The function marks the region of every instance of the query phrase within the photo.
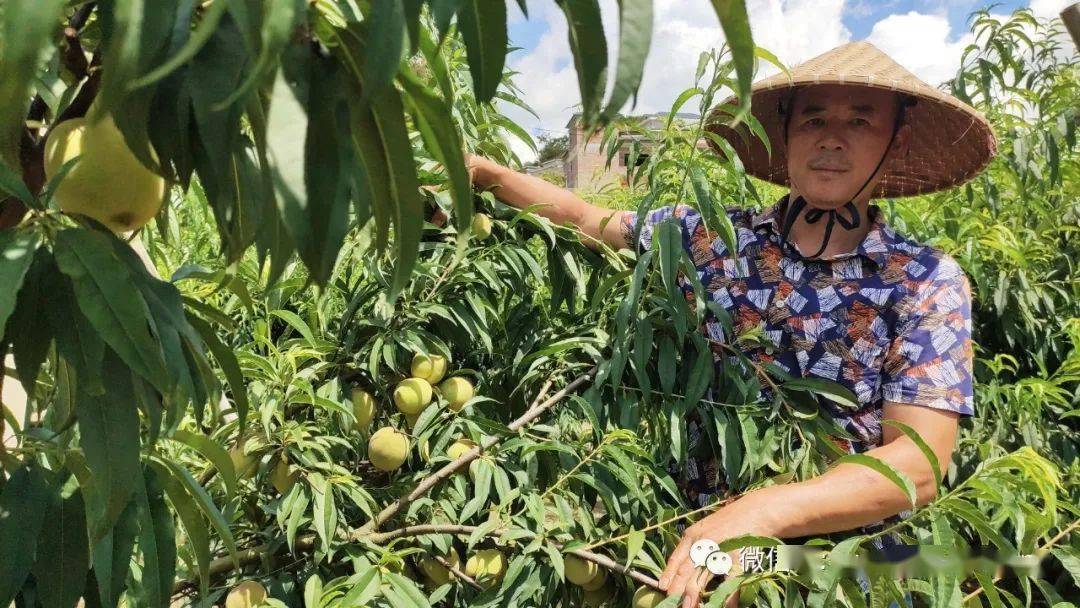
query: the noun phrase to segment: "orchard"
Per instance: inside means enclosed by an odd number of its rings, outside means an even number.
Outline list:
[[[931,461],[940,481],[935,498],[917,505],[912,481],[883,461],[841,453],[835,443],[846,434],[820,403],[850,407],[855,396],[840,386],[752,364],[739,349],[762,339],[761,332],[738,330],[704,291],[673,223],[660,228],[648,252],[590,246],[576,229],[509,206],[470,182],[465,152],[520,167],[510,139],[533,143],[527,131],[497,111],[496,101],[528,108],[508,68],[507,5],[501,0],[5,0],[0,6],[0,316],[5,442],[0,453],[0,607],[185,606],[347,608],[357,606],[679,606],[656,582],[684,527],[753,489],[806,479],[846,462],[888,478],[911,498],[911,512],[885,529],[910,543],[1038,557],[1037,575],[990,564],[961,573],[931,567],[906,578],[879,575],[864,592],[844,564],[874,539],[842,533],[798,540],[821,551],[813,567],[745,572],[711,586],[706,606],[886,606],[910,593],[925,606],[1075,606],[1080,599],[1080,267],[1080,160],[1075,139],[1080,70],[1060,20],[1038,21],[1024,8],[1002,20],[981,9],[970,16],[972,39],[956,77],[942,85],[989,118],[1004,151],[977,181],[947,192],[882,203],[892,223],[949,251],[973,280],[978,417],[964,422],[952,462]],[[630,165],[626,187],[595,196],[597,204],[644,213],[662,204],[692,204],[734,240],[724,206],[762,207],[775,199],[776,187],[749,177],[735,153],[709,156],[695,145],[705,134],[704,119],[647,132],[623,115],[642,81],[653,25],[652,0],[619,0],[619,38],[605,39],[599,0],[562,0],[586,129],[601,131],[609,163],[624,132],[650,138],[652,154]],[[730,122],[749,121],[749,82],[774,54],[754,44],[742,0],[712,0],[727,43],[701,56],[694,84],[672,95],[671,117],[696,105],[700,117],[727,98]],[[721,461],[725,496],[704,506],[688,501],[671,472],[686,465],[690,413],[703,420],[704,445]],[[725,541],[722,549],[769,548],[794,540],[747,535]],[[707,339],[699,329],[707,313],[725,318],[727,343]],[[758,401],[762,382],[777,388],[775,400]]]

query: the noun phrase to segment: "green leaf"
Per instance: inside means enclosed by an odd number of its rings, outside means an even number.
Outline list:
[[[102,79],[100,91],[95,100],[92,112],[87,115],[89,119],[96,122],[106,113],[115,113],[127,90],[125,85],[137,76],[143,53],[143,30],[146,20],[146,8],[142,0],[114,0],[100,4],[97,10],[97,19],[100,23],[102,55]]]
[[[304,604],[305,608],[315,608],[319,606],[323,593],[323,582],[318,574],[312,574],[307,580],[304,586]]]
[[[2,160],[0,160],[0,193],[5,193],[15,197],[21,201],[29,208],[37,208],[40,206],[23,181],[21,175],[14,171]],[[72,159],[67,162],[74,165],[78,160]],[[69,168],[65,163],[65,168]]]
[[[703,90],[698,87],[692,87],[682,91],[672,104],[666,122],[667,127],[670,127],[676,115],[681,108],[687,101],[695,96],[704,94]]]
[[[210,538],[206,522],[191,496],[180,482],[173,477],[168,469],[156,461],[152,460],[148,464],[155,469],[157,481],[161,483],[167,496],[184,528],[186,546],[190,548],[195,557],[199,573],[200,591],[205,597],[208,591],[211,561]]]
[[[847,463],[857,464],[868,467],[886,477],[905,493],[913,507],[916,506],[917,498],[915,485],[909,477],[881,459],[865,454],[848,454],[836,460],[835,465]]]
[[[403,606],[413,608],[431,608],[426,596],[419,588],[414,581],[394,572],[386,572],[385,576],[388,584],[383,590],[384,594],[393,606]]]
[[[23,284],[18,294],[15,308],[8,320],[4,331],[6,340],[11,342],[19,380],[30,399],[34,399],[37,393],[36,386],[38,375],[48,355],[53,338],[52,329],[45,315],[40,312],[49,307],[51,294],[45,290],[57,272],[53,257],[46,248],[35,250],[30,267],[23,278]]]
[[[362,79],[365,84],[365,96],[377,94],[392,83],[402,58],[406,29],[404,2],[399,1],[393,2],[376,2],[371,5],[371,11],[364,23],[364,32],[367,37],[366,51],[362,67]]]
[[[402,100],[396,88],[388,87],[369,106],[352,107],[354,142],[361,156],[369,182],[377,184],[372,193],[372,201],[393,203],[393,219],[395,231],[395,267],[387,298],[392,303],[404,288],[410,277],[416,261],[422,229],[423,215],[423,202],[403,115]]]
[[[146,302],[134,285],[131,275],[117,257],[109,240],[113,237],[98,232],[81,229],[66,229],[57,234],[54,252],[59,269],[71,278],[80,309],[104,341],[113,349],[130,368],[164,393],[169,393],[170,383],[161,352],[153,339],[147,326],[148,312]]]
[[[272,205],[267,204],[266,183],[257,173],[254,160],[243,144],[240,121],[243,108],[238,103],[222,109],[219,104],[242,84],[250,59],[239,27],[228,10],[203,46],[185,69],[185,81],[181,92],[191,96],[191,112],[180,115],[180,133],[188,135],[194,139],[179,152],[190,156],[193,167],[198,171],[199,181],[193,183],[205,188],[205,196],[214,212],[218,233],[223,242],[222,248],[228,262],[237,261],[258,233],[255,219],[271,215]],[[249,103],[249,115],[254,115],[253,123],[263,117],[255,111],[263,109],[258,103]],[[261,139],[262,133],[253,129],[253,134]],[[276,226],[273,220],[268,225]]]
[[[216,2],[210,4],[185,44],[179,51],[163,63],[144,75],[129,80],[126,84],[126,90],[131,91],[157,82],[194,58],[213,35],[221,18],[230,4],[229,2]],[[141,2],[131,2],[131,4],[141,4]]]
[[[318,343],[310,327],[296,313],[286,310],[272,310],[270,315],[281,319],[293,328],[312,346],[316,346]]]
[[[835,382],[823,378],[813,377],[803,377],[790,380],[781,386],[785,390],[804,391],[827,398],[837,405],[851,409],[856,409],[860,407],[858,399],[852,391]]]
[[[719,543],[718,551],[729,551],[743,547],[751,546],[760,547],[773,547],[783,544],[780,540],[771,536],[753,535],[748,534],[746,535],[741,535],[729,538]]]
[[[247,391],[247,385],[234,351],[223,344],[209,325],[205,322],[195,317],[190,317],[188,321],[200,335],[225,375],[230,387],[237,413],[239,425],[242,429],[245,424],[250,406]],[[233,494],[235,486],[228,493]],[[219,470],[225,471],[219,466]]]
[[[170,603],[175,576],[176,560],[175,530],[171,514],[165,503],[162,487],[153,468],[146,466],[136,479],[136,490],[135,495],[140,523],[139,547],[143,560],[141,585],[147,593],[150,606],[164,606]]]
[[[582,106],[582,123],[587,131],[595,127],[606,86],[607,48],[600,8],[598,0],[558,0],[557,3],[565,14],[568,26],[569,43],[573,56],[578,79]]]
[[[738,81],[738,93],[741,104],[744,109],[741,113],[749,110],[751,84],[753,76],[755,45],[753,41],[748,15],[744,0],[712,0],[714,9],[718,17],[725,36],[726,43],[731,49]]]
[[[935,476],[936,483],[940,483],[943,474],[937,457],[935,453],[918,432],[910,426],[897,420],[887,419],[883,419],[882,424],[895,427],[913,441],[926,458]]]
[[[715,361],[714,356],[701,334],[695,333],[692,340],[697,348],[697,354],[694,360],[693,367],[690,372],[688,383],[686,389],[684,409],[689,412],[705,395],[712,381],[715,368]]]
[[[967,523],[983,537],[991,542],[1005,554],[1011,555],[1016,553],[1016,549],[987,519],[976,507],[960,499],[944,501],[943,507]]]
[[[206,491],[183,465],[171,460],[166,461],[155,459],[157,463],[163,463],[171,471],[172,475],[187,491],[192,497],[198,507],[210,522],[224,545],[230,556],[235,562],[237,550],[233,535],[227,521]]]
[[[298,45],[289,51],[275,82],[267,127],[267,154],[273,168],[274,186],[278,208],[303,260],[318,283],[324,285],[329,278],[348,227],[349,193],[349,173],[352,167],[351,141],[343,134],[347,120],[339,62],[315,53],[309,45]]]
[[[653,0],[620,0],[619,5],[620,16],[619,25],[619,53],[613,90],[602,113],[602,122],[606,122],[617,116],[632,94],[635,98],[635,104],[651,42],[653,22]]]
[[[632,530],[628,535],[626,543],[627,550],[625,566],[632,567],[635,559],[641,551],[644,546],[645,540],[645,533],[640,530]]]
[[[676,218],[670,217],[662,221],[654,232],[655,239],[659,250],[661,276],[663,283],[669,292],[678,290],[677,280],[679,264],[683,251],[683,233]]]
[[[37,547],[37,559],[32,571],[38,583],[37,590],[42,608],[72,608],[81,596],[86,584],[86,578],[89,567],[89,544],[86,524],[85,507],[81,492],[76,488],[66,499],[58,496],[48,506],[44,519],[50,523],[42,528]]]
[[[427,88],[410,71],[402,71],[399,80],[407,96],[406,100],[413,111],[414,123],[421,134],[427,147],[435,159],[443,165],[449,178],[451,195],[454,202],[454,217],[459,234],[465,234],[471,231],[471,222],[474,210],[472,189],[462,153],[462,143],[455,127],[450,106]],[[464,247],[468,242],[463,237],[459,242],[459,247]]]
[[[708,608],[721,608],[726,605],[726,600],[733,595],[738,595],[738,588],[743,581],[741,577],[728,577],[722,583],[713,590],[707,605]],[[679,597],[669,597],[655,607],[658,608],[675,608],[679,603]]]
[[[632,359],[634,363],[634,373],[640,389],[647,394],[651,389],[651,379],[648,372],[648,366],[651,356],[654,343],[653,336],[653,326],[648,317],[641,317],[635,325],[633,340]]]
[[[127,264],[127,269],[148,306],[155,334],[164,354],[169,373],[176,383],[176,392],[164,396],[172,405],[169,412],[170,428],[174,427],[183,406],[191,399],[196,403],[194,414],[199,421],[208,390],[217,392],[217,380],[210,371],[200,336],[190,324],[183,308],[181,295],[175,286],[152,275],[129,245],[113,238],[114,252]],[[155,442],[160,425],[160,399],[142,390],[142,382],[136,382],[135,387],[142,408],[147,414],[150,424],[150,442]]]
[[[20,167],[19,144],[24,128],[30,97],[30,88],[37,74],[41,49],[50,44],[54,30],[59,22],[61,9],[66,3],[62,0],[5,0],[0,25],[0,103],[0,160],[9,167]]]
[[[271,73],[282,52],[288,44],[300,18],[304,16],[303,0],[271,0],[265,3],[265,10],[262,21],[260,53],[246,81],[231,95],[219,104],[218,108],[225,108],[238,100]]]
[[[701,213],[703,219],[708,231],[710,223],[714,223],[715,217],[714,203],[708,182],[700,168],[695,166],[690,168],[690,178],[697,202],[697,208]]]
[[[227,493],[227,498],[231,498],[235,494],[237,486],[236,474],[231,458],[226,450],[207,436],[183,430],[176,430],[171,438],[197,451],[214,466],[222,477]]]
[[[128,502],[115,524],[92,548],[93,571],[103,606],[116,606],[125,588],[129,570],[131,566],[136,534],[138,534],[137,504],[133,500]]]
[[[1051,553],[1059,560],[1064,568],[1068,571],[1076,585],[1080,588],[1080,548],[1064,545],[1060,545],[1051,549]]]
[[[814,577],[814,587],[807,599],[807,608],[823,608],[834,605],[838,579],[843,574],[844,568],[852,563],[852,559],[865,537],[857,535],[839,542],[826,556],[825,569]]]
[[[87,505],[88,523],[92,540],[99,540],[109,532],[130,500],[137,480],[141,474],[140,459],[139,419],[134,402],[126,399],[110,399],[108,395],[95,396],[79,391],[77,409],[80,431],[80,443],[86,458],[87,465],[93,477],[91,486],[83,489]],[[107,387],[114,387],[125,382],[130,386],[130,380],[122,380],[121,375],[129,372],[121,366],[112,353],[107,353],[103,370],[103,378]]]
[[[308,477],[314,491],[313,509],[312,513],[314,528],[322,541],[324,547],[330,547],[337,529],[337,518],[338,514],[332,484],[326,481],[321,474],[314,473]]]
[[[50,489],[37,463],[29,462],[14,471],[4,485],[0,500],[0,575],[0,605],[9,606],[21,588],[34,563],[38,538],[50,500]]]
[[[469,67],[472,76],[475,98],[480,102],[490,102],[494,97],[502,78],[508,41],[506,3],[501,1],[479,0],[463,0],[459,6],[457,14],[457,23],[465,43]]]
[[[75,368],[80,389],[90,394],[99,395],[104,394],[105,388],[101,381],[101,370],[105,344],[80,310],[71,283],[66,276],[59,273],[50,273],[46,278],[46,291],[49,295],[50,306],[46,309],[46,315],[51,326],[59,355],[69,364]]]
[[[676,367],[676,350],[674,341],[669,335],[664,335],[661,339],[659,345],[659,351],[658,370],[661,384],[661,388],[666,396],[670,396],[675,384]]]
[[[348,592],[341,598],[341,606],[366,606],[377,593],[381,584],[381,578],[379,570],[374,567],[368,567],[349,578],[349,585]]]

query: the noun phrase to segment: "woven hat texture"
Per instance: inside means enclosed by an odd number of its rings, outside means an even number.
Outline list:
[[[953,96],[927,84],[868,42],[859,41],[842,45],[790,68],[790,76],[782,72],[755,82],[751,90],[751,113],[761,124],[772,145],[771,156],[759,138],[751,134],[748,125],[743,123],[732,129],[723,124],[731,118],[728,112],[717,110],[723,106],[738,103],[734,95],[723,101],[710,115],[707,127],[730,143],[743,163],[747,173],[776,184],[788,186],[786,147],[783,141],[783,116],[780,109],[797,87],[825,84],[840,84],[870,87],[894,91],[915,97],[916,103],[906,109],[906,122],[911,125],[912,135],[907,156],[886,161],[885,172],[870,198],[891,198],[918,195],[958,186],[981,172],[996,154],[997,141],[988,122],[981,113]],[[710,140],[710,145],[717,154],[721,153],[717,143]]]

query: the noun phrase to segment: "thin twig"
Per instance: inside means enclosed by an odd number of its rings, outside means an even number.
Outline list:
[[[541,388],[537,395],[531,403],[529,407],[530,409],[536,406],[540,401],[546,397],[549,391],[553,384],[554,378],[549,378]]]
[[[621,564],[604,555],[591,552],[584,549],[575,549],[567,552],[583,559],[593,562],[607,569],[624,575],[638,582],[653,588],[659,591],[659,581],[645,574],[639,572]]]
[[[1035,556],[1041,559],[1057,542],[1066,536],[1072,531],[1080,526],[1080,518],[1062,530],[1034,552]],[[966,604],[970,600],[980,595],[985,591],[984,587],[980,585],[977,589],[966,595],[962,600],[962,604]],[[996,583],[1004,577],[1000,573],[993,577],[992,583]]]
[[[349,540],[353,541],[366,540],[379,545],[383,545],[398,538],[420,536],[430,534],[470,534],[476,530],[476,526],[452,524],[423,524],[403,527],[385,532],[363,532],[359,530],[355,531],[349,536]]]
[[[570,478],[582,467],[593,460],[593,459],[606,445],[612,441],[611,435],[607,435],[585,458],[580,459],[577,464],[564,474],[560,476],[558,480],[544,491],[539,498],[542,501],[554,491],[559,488],[564,481]]]
[[[649,526],[587,545],[583,549],[592,549],[625,539],[635,532],[647,532],[656,529],[673,522],[688,518],[702,512],[715,510],[742,496],[741,495],[726,498],[704,506],[689,512],[674,516],[668,519]]]
[[[441,556],[435,555],[434,559],[450,571],[457,577],[477,590],[483,590],[483,587],[477,583],[474,579],[466,574],[455,566],[449,563],[446,559]]]

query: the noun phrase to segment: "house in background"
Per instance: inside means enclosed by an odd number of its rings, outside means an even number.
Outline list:
[[[565,186],[565,157],[560,156],[543,162],[526,165],[523,169],[526,174],[538,176],[558,185]]]
[[[573,190],[597,191],[607,185],[627,185],[627,165],[630,161],[630,149],[633,141],[643,139],[641,135],[628,133],[620,135],[619,150],[613,158],[610,168],[605,168],[606,156],[601,148],[602,130],[596,133],[586,142],[584,136],[580,113],[575,113],[568,122],[568,153],[562,164],[566,180],[566,188]],[[667,111],[639,116],[645,129],[656,131],[663,129],[668,115]],[[637,165],[646,161],[649,153],[647,142],[640,144]],[[676,113],[675,120],[681,121],[698,121],[699,115],[690,113]],[[707,139],[703,138],[697,144],[700,149],[708,149]]]

